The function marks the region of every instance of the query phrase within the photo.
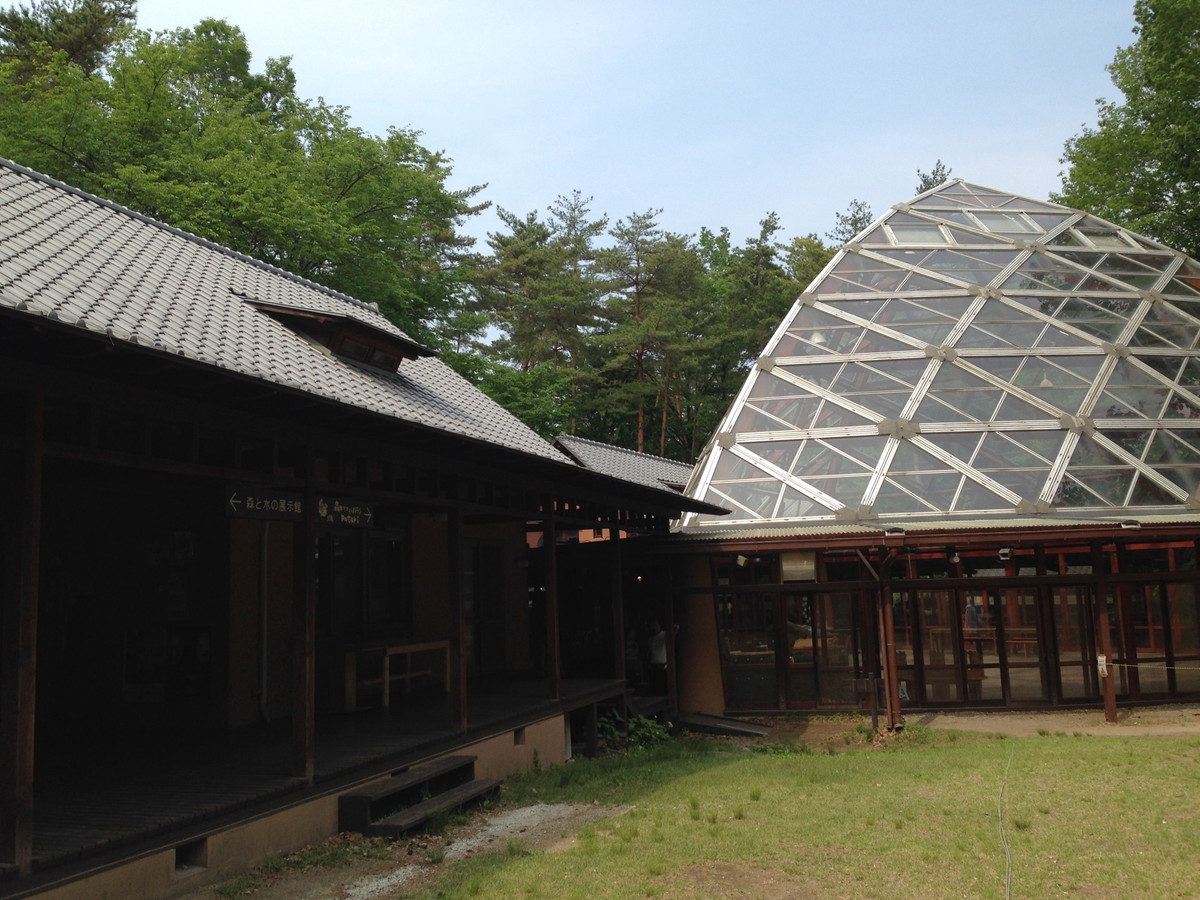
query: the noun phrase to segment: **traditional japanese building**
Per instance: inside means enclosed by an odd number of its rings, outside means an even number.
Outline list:
[[[0,896],[164,896],[192,888],[339,830],[339,797],[380,777],[455,755],[470,759],[477,780],[564,759],[591,734],[598,706],[624,700],[621,542],[599,542],[587,559],[607,576],[589,587],[588,615],[605,610],[603,631],[589,636],[590,656],[564,660],[579,600],[558,587],[577,579],[552,540],[529,541],[526,534],[599,529],[630,535],[662,534],[680,513],[717,511],[664,486],[634,483],[583,468],[522,425],[386,319],[373,307],[0,160],[0,610]]]
[[[880,681],[895,725],[902,709],[1100,704],[1106,683],[1122,702],[1160,701],[1200,696],[1200,636],[1196,562],[1200,517],[1200,264],[1178,252],[1080,211],[954,180],[891,209],[841,249],[781,322],[694,470],[688,496],[734,510],[730,516],[686,512],[670,547],[679,557],[674,587],[680,622],[680,702],[683,708],[711,712],[860,707]]]

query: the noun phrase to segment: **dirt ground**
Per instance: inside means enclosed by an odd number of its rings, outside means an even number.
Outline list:
[[[571,847],[579,830],[591,822],[623,813],[626,808],[594,804],[537,804],[529,807],[478,813],[471,821],[438,837],[419,836],[390,846],[387,858],[359,860],[346,867],[287,871],[273,877],[269,883],[258,883],[246,895],[261,900],[372,900],[406,895],[437,877],[446,865],[479,853],[503,851],[516,842],[528,851],[553,852]],[[1103,710],[972,713],[968,712],[944,712],[913,714],[905,722],[929,727],[1029,737],[1045,734],[1166,737],[1200,736],[1200,703],[1119,710],[1116,723],[1106,723]],[[803,743],[820,750],[856,724],[843,716],[762,720],[772,731],[763,741]],[[220,896],[211,888],[187,895],[183,900],[212,900]]]

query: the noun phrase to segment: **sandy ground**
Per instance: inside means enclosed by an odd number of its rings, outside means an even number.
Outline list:
[[[480,813],[469,822],[437,837],[421,836],[391,846],[385,859],[360,860],[343,868],[289,871],[267,884],[258,884],[249,895],[259,900],[360,900],[404,896],[437,877],[446,865],[479,853],[505,852],[514,844],[528,851],[555,852],[572,846],[580,829],[589,823],[626,812],[627,808],[593,804],[538,804],[527,807]],[[974,713],[970,712],[945,712],[913,714],[905,721],[936,728],[1031,737],[1043,734],[1138,737],[1200,736],[1200,703],[1119,710],[1116,723],[1107,723],[1103,710]],[[855,724],[845,718],[771,719],[771,734],[761,740],[777,742],[802,742],[818,748],[842,735]],[[183,900],[210,900],[219,896],[210,888],[187,895]]]

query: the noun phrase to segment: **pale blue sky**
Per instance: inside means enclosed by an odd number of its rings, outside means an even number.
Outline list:
[[[1041,199],[1059,186],[1064,141],[1095,120],[1095,99],[1116,94],[1105,69],[1117,48],[1133,42],[1132,0],[743,0],[737,3],[706,0],[575,0],[139,0],[139,25],[154,30],[193,26],[203,17],[223,18],[244,30],[258,70],[270,56],[291,55],[300,95],[349,107],[356,125],[378,134],[391,125],[421,130],[424,144],[454,159],[453,187],[489,183],[481,197],[521,215],[576,189],[594,197],[593,210],[614,218],[659,207],[664,228],[687,234],[728,225],[737,244],[755,233],[765,212],[777,211],[788,235],[827,231],[853,198],[866,200],[877,214],[913,195],[917,169],[928,171],[939,158],[965,179]],[[487,215],[468,230],[480,237],[497,224]]]

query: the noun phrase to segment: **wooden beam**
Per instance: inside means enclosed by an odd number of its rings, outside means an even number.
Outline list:
[[[3,606],[3,635],[0,654],[0,780],[0,861],[15,866],[22,875],[32,871],[33,847],[34,758],[37,658],[37,628],[42,520],[44,397],[40,390],[29,397],[26,419],[26,434],[18,519],[20,531],[15,577],[5,579],[0,589],[0,600]]]

